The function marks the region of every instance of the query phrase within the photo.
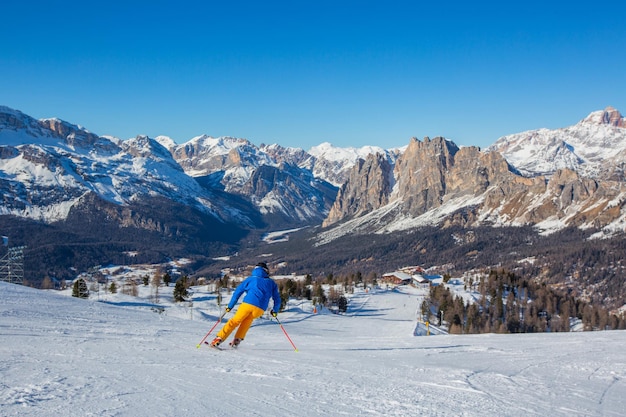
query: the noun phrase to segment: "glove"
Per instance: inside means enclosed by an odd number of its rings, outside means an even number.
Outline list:
[[[225,312],[230,312],[231,310],[232,309],[227,307],[225,310]]]
[[[271,310],[270,313],[272,317],[277,317],[277,312],[276,312],[273,310]]]

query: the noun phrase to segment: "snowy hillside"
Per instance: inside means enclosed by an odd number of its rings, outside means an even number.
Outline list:
[[[207,287],[194,287],[193,309],[187,303],[175,306],[168,301],[171,287],[163,289],[158,307],[145,298],[100,293],[100,301],[84,300],[0,282],[0,370],[0,415],[5,416],[270,416],[418,416],[621,416],[626,408],[626,360],[623,354],[626,331],[552,334],[445,336],[414,336],[416,311],[422,296],[416,290],[359,292],[351,297],[347,315],[313,314],[309,302],[290,301],[288,311],[278,316],[298,349],[296,353],[276,322],[259,318],[238,350],[219,351],[195,346],[215,322],[219,311]]]
[[[122,205],[136,200],[141,196],[161,196],[187,204],[216,217],[221,210],[219,205],[212,204],[212,195],[186,174],[162,145],[144,135],[124,141],[97,136],[78,126],[56,119],[37,120],[16,110],[0,106],[0,140],[2,155],[0,159],[0,191],[4,195],[5,203],[0,209],[0,215],[13,215],[48,222],[66,219],[72,207],[76,206],[87,194],[92,193],[106,201]],[[227,211],[223,217],[231,215]]]
[[[554,130],[540,129],[509,135],[501,138],[486,150],[500,152],[512,165],[525,175],[529,176],[551,174],[560,169],[568,168],[590,177],[611,176],[616,166],[621,174],[626,151],[626,122],[618,110],[608,106],[605,110],[593,112],[574,126]]]

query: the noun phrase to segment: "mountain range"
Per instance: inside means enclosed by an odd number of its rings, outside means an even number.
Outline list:
[[[428,225],[455,223],[464,226],[494,225],[505,226],[532,225],[543,231],[552,231],[571,226],[587,229],[595,228],[604,233],[624,232],[624,164],[626,153],[626,132],[624,119],[616,109],[608,108],[603,111],[595,112],[574,126],[555,130],[544,129],[503,137],[484,151],[476,147],[459,147],[442,137],[420,141],[413,138],[394,165],[374,153],[354,170],[349,179],[342,187],[324,225],[329,226],[341,220],[343,229],[382,233]],[[324,234],[336,236],[338,227]],[[453,216],[463,209],[464,217]]]
[[[289,260],[287,268],[304,269],[302,260],[324,247],[338,256],[337,242],[358,239],[360,247],[373,245],[369,258],[376,257],[375,242],[389,242],[417,231],[434,230],[471,246],[477,244],[476,230],[515,230],[524,233],[526,241],[567,231],[584,234],[580,241],[620,239],[625,231],[624,164],[626,160],[626,119],[612,107],[592,113],[573,126],[553,130],[540,129],[502,137],[486,149],[458,146],[446,138],[411,138],[407,146],[395,150],[376,147],[338,148],[326,142],[307,151],[273,144],[256,146],[243,138],[199,136],[179,145],[164,135],[154,138],[139,136],[126,140],[94,134],[80,126],[57,119],[37,120],[17,110],[0,106],[0,231],[14,244],[26,245],[32,282],[47,276],[61,276],[102,263],[160,262],[168,258],[189,257],[191,271],[198,272],[215,263],[214,258],[229,254],[251,253],[242,263],[260,255]],[[270,251],[261,242],[262,233],[284,230],[307,230],[291,238],[291,247],[274,245]],[[412,258],[421,263],[428,259],[421,248]],[[320,264],[318,274],[332,266]]]

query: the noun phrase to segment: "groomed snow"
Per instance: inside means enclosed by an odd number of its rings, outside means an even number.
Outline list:
[[[100,300],[84,300],[0,282],[0,416],[152,416],[422,416],[623,416],[626,412],[626,331],[520,335],[414,336],[416,311],[421,298],[418,290],[356,292],[351,298],[347,315],[313,314],[309,302],[290,301],[289,310],[278,317],[299,350],[295,352],[277,323],[265,318],[257,320],[239,350],[217,351],[196,345],[216,321],[219,310],[207,286],[195,287],[193,310],[186,303],[175,305],[169,302],[172,286],[161,290],[162,313],[158,313],[147,297],[133,297],[100,293]]]

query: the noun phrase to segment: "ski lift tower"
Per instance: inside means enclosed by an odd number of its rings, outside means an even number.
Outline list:
[[[7,247],[7,252],[0,260],[0,281],[3,281],[22,285],[24,281],[24,259],[23,250],[27,247],[25,246],[8,247],[8,239],[6,236],[2,236],[3,245]]]

